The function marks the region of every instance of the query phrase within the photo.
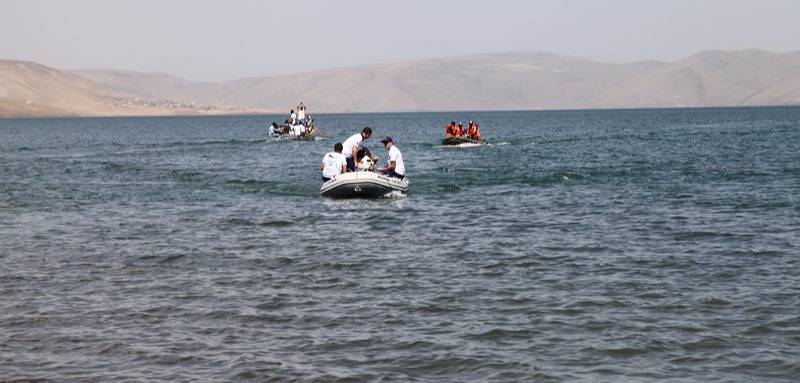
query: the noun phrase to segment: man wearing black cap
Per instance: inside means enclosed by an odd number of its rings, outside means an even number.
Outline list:
[[[392,177],[403,179],[405,174],[405,169],[401,152],[397,147],[393,145],[393,141],[390,135],[381,140],[381,141],[387,149],[389,153],[388,166],[381,166],[376,169],[379,172]]]

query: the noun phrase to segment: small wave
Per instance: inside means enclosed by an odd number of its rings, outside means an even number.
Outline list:
[[[706,238],[727,237],[733,237],[736,235],[729,233],[722,233],[707,231],[686,231],[684,232],[680,232],[673,234],[673,238],[679,241],[694,240]]]
[[[201,181],[207,178],[206,174],[202,172],[197,172],[177,170],[172,170],[165,173],[168,177],[181,182],[196,182]]]
[[[160,264],[171,263],[176,262],[186,257],[188,255],[186,254],[175,254],[177,255],[168,256],[159,261]]]
[[[227,219],[225,222],[232,225],[241,226],[256,226],[256,223],[252,221],[247,219],[237,218],[230,218],[232,219]]]
[[[259,226],[266,227],[279,227],[279,228],[292,226],[296,224],[295,222],[282,220],[275,220],[273,221],[268,221],[260,223]]]
[[[274,192],[280,185],[278,182],[272,181],[267,181],[251,179],[246,180],[231,180],[226,182],[226,184],[238,189],[243,193],[248,194],[269,194]]]
[[[449,193],[453,193],[458,192],[462,190],[462,187],[456,184],[441,184],[440,183],[439,188],[442,192]]]

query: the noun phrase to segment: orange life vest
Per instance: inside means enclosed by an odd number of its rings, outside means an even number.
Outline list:
[[[473,123],[469,128],[467,133],[471,138],[476,139],[480,139],[480,133],[478,130],[478,125],[477,123]]]

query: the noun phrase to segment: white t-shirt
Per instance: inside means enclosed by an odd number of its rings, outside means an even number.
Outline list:
[[[327,178],[331,178],[336,175],[341,174],[342,168],[346,163],[346,160],[343,154],[334,151],[326,154],[323,158],[324,167],[322,173],[323,176]]]
[[[389,156],[389,165],[392,161],[396,161],[394,172],[400,175],[405,175],[405,169],[401,152],[396,146],[392,145],[388,152]]]
[[[361,133],[357,133],[346,140],[343,144],[343,149],[342,154],[347,158],[353,158],[352,151],[353,146],[357,146],[359,150],[363,148],[363,138]]]

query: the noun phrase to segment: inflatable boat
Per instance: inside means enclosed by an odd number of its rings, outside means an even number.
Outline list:
[[[478,140],[471,138],[467,136],[447,136],[442,141],[442,145],[451,146],[466,144],[477,145],[485,145],[488,143],[482,139]]]
[[[311,141],[316,140],[318,134],[318,129],[313,127],[307,128],[307,132],[303,135],[298,135],[293,132],[300,130],[296,128],[300,125],[290,126],[290,133],[282,134],[270,134],[269,137],[271,140],[280,141]]]
[[[320,190],[320,194],[325,197],[334,198],[377,198],[399,194],[400,195],[408,194],[409,186],[408,181],[397,178],[391,177],[372,171],[374,164],[372,160],[368,157],[364,157],[355,172],[349,172],[340,174],[335,176],[323,184]]]

